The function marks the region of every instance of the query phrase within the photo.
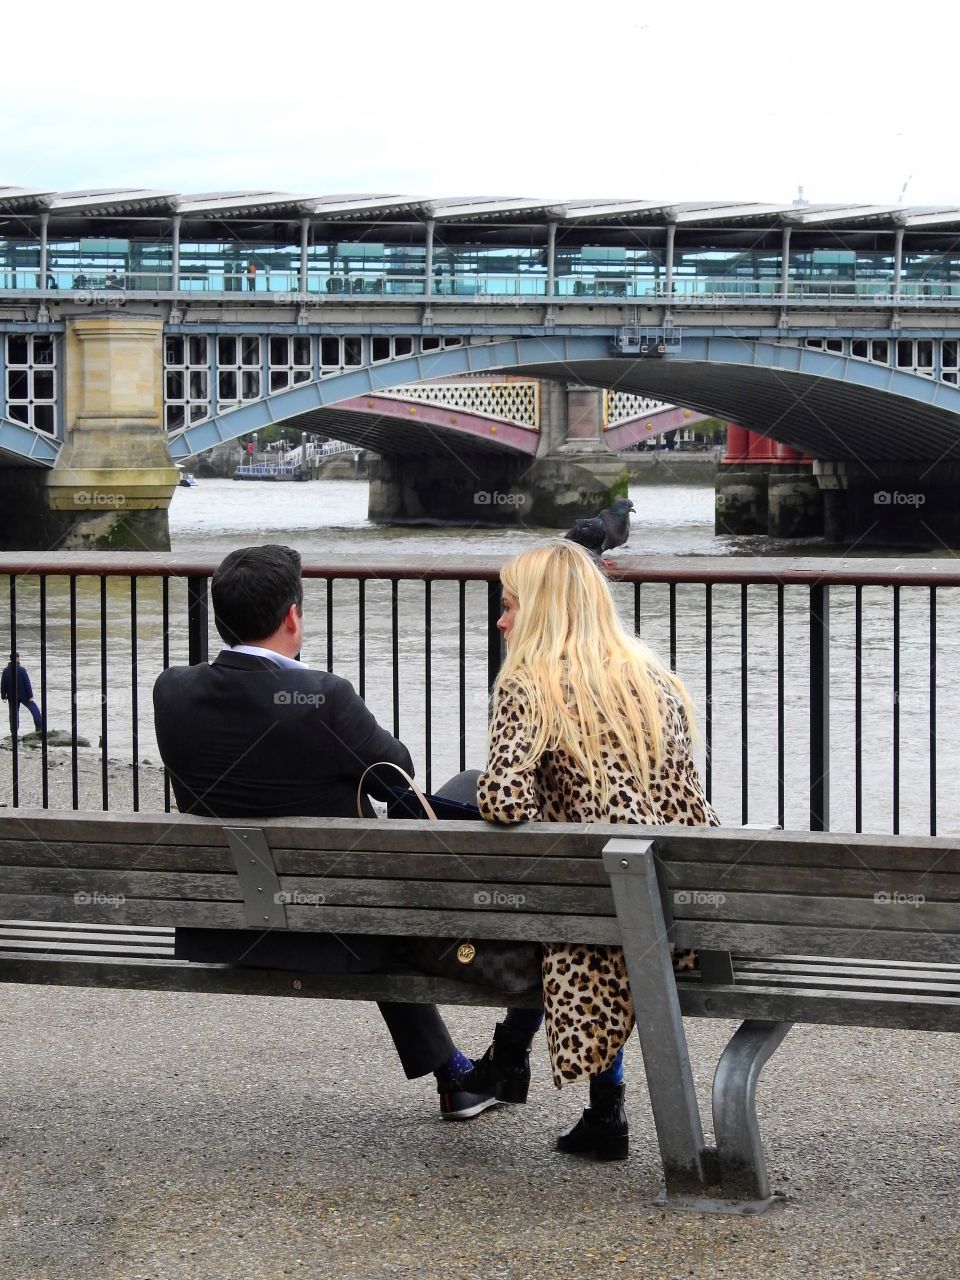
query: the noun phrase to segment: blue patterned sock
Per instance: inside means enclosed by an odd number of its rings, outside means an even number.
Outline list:
[[[473,1066],[472,1060],[457,1048],[451,1057],[440,1068],[436,1069],[434,1073],[439,1083],[444,1085],[453,1083],[468,1072]]]

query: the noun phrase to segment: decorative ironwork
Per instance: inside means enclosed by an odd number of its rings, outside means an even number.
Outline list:
[[[609,428],[644,415],[674,408],[674,405],[637,394],[607,389],[604,393],[604,427]]]
[[[379,394],[395,399],[440,405],[538,430],[540,426],[540,384],[536,381],[481,382],[477,381],[411,385],[395,391],[384,391]]]

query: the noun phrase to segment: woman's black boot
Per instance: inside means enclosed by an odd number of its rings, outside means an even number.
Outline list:
[[[517,1031],[502,1022],[495,1027],[493,1042],[482,1057],[476,1061],[471,1071],[461,1078],[460,1088],[479,1093],[492,1092],[499,1102],[518,1104],[526,1102],[530,1083],[530,1034],[525,1031]]]
[[[590,1106],[584,1110],[580,1120],[557,1138],[557,1149],[565,1153],[586,1156],[599,1161],[626,1160],[629,1152],[628,1122],[624,1108],[625,1085],[590,1079]]]

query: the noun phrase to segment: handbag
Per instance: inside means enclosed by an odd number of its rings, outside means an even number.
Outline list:
[[[430,975],[475,983],[512,995],[538,990],[542,982],[542,946],[536,942],[439,938],[424,937],[406,940],[405,950],[418,969]],[[387,819],[418,819],[425,815],[431,822],[443,819],[483,821],[478,806],[448,800],[438,795],[426,795],[403,769],[389,761],[368,766],[359,780],[357,798],[358,815],[362,817],[362,786],[368,771],[386,766],[395,769],[407,783],[406,789],[397,789],[388,804]]]

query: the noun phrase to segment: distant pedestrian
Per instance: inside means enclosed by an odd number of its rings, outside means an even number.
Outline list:
[[[257,268],[256,264],[253,260],[249,260],[247,264],[246,271],[247,286],[249,291],[255,291],[256,287],[256,280]]]
[[[9,703],[9,715],[12,735],[16,733],[19,725],[19,708],[21,704],[29,709],[32,715],[36,731],[40,733],[42,726],[41,713],[33,697],[32,685],[26,669],[19,664],[19,654],[12,654],[10,661],[0,677],[0,699]]]

